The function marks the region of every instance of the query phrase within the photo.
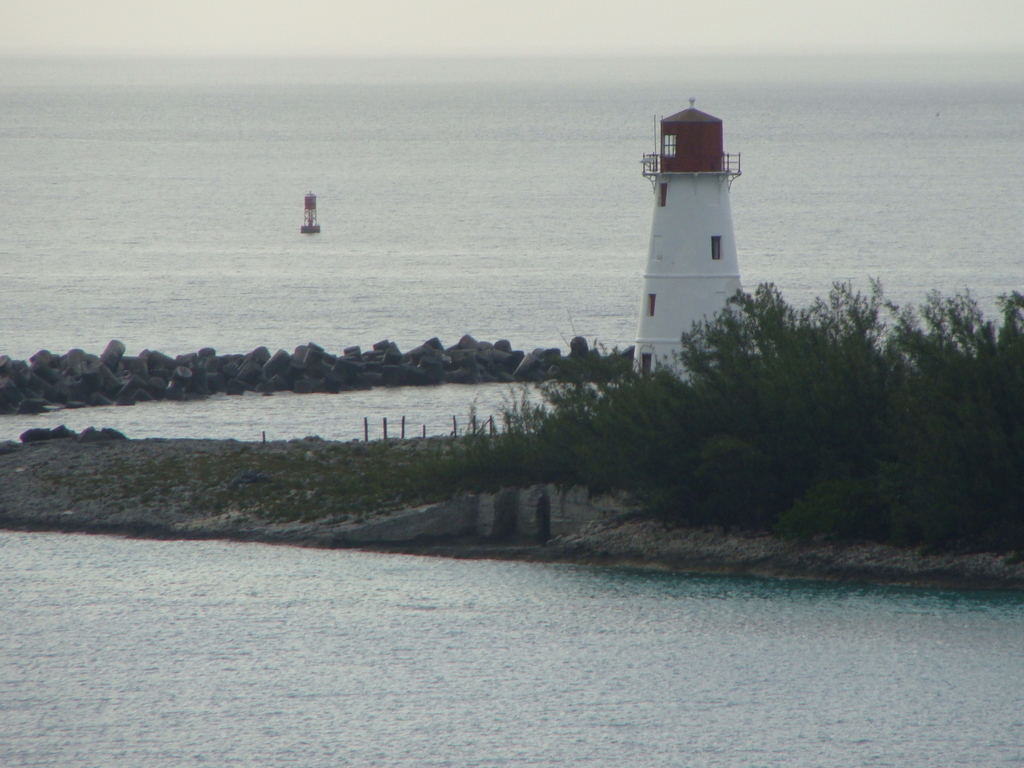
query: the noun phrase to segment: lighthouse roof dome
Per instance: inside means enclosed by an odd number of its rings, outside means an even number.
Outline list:
[[[695,122],[714,123],[722,123],[721,119],[691,107],[674,114],[662,120],[663,123],[691,123]]]

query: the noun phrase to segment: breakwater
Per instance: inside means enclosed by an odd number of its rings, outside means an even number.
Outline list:
[[[22,361],[0,354],[0,414],[33,414],[56,409],[111,405],[129,405],[148,400],[191,400],[219,393],[238,396],[248,393],[271,394],[282,390],[297,393],[333,393],[377,387],[426,386],[448,383],[466,384],[543,381],[557,376],[563,359],[591,354],[588,342],[582,337],[573,338],[567,356],[559,348],[516,350],[508,340],[481,341],[465,334],[456,344],[447,347],[435,337],[404,353],[396,343],[383,339],[365,350],[358,346],[348,347],[335,355],[314,342],[300,345],[291,352],[280,348],[272,354],[265,345],[243,354],[219,354],[211,347],[173,357],[152,349],[128,356],[124,343],[113,339],[98,356],[77,348],[60,355],[44,349]]]

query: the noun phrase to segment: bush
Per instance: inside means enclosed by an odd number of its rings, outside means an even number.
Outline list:
[[[545,408],[522,403],[507,413],[504,435],[467,442],[453,471],[478,486],[546,481],[628,491],[669,524],[754,527],[800,537],[819,535],[938,546],[963,545],[1003,550],[1024,548],[1024,297],[1015,293],[1002,300],[1002,325],[986,322],[970,296],[932,297],[918,311],[904,311],[885,301],[878,283],[866,295],[837,283],[827,297],[800,311],[788,305],[773,285],[762,285],[752,294],[737,293],[719,315],[682,335],[682,378],[664,370],[641,376],[619,357],[592,355],[574,362],[564,378],[544,387]]]

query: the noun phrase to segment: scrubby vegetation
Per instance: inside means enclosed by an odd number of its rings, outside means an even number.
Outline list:
[[[665,371],[641,376],[619,355],[571,361],[561,380],[545,386],[543,406],[520,401],[506,413],[506,430],[497,438],[481,437],[463,442],[456,461],[438,469],[458,485],[481,487],[543,481],[586,484],[593,490],[619,489],[633,493],[648,511],[669,523],[762,529],[786,536],[873,540],[898,544],[1024,550],[1024,296],[1015,293],[1001,299],[1002,322],[987,321],[970,297],[932,295],[921,308],[904,310],[886,302],[877,284],[866,295],[843,283],[808,309],[794,309],[771,284],[732,298],[721,315],[683,335],[684,379]]]
[[[44,477],[50,485],[71,488],[76,502],[100,501],[128,508],[151,506],[176,508],[192,515],[238,514],[273,522],[326,519],[357,522],[404,507],[439,500],[451,495],[451,486],[444,486],[432,468],[446,463],[444,456],[451,444],[446,440],[333,443],[312,437],[285,443],[255,444],[200,441],[187,449],[162,452],[157,448],[126,454],[98,475],[92,466],[62,466],[59,471],[45,470]]]

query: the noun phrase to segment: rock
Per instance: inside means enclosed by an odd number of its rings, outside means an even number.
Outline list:
[[[106,441],[110,439],[100,431],[91,426],[84,429],[79,435],[77,439],[78,443],[93,443]]]
[[[494,343],[493,348],[498,351],[507,353],[511,353],[513,348],[509,340],[504,339],[500,339]]]
[[[20,360],[13,360],[11,364],[13,368],[13,371],[11,377],[19,387],[24,388],[25,385],[31,372],[27,362]]]
[[[34,373],[30,373],[26,385],[27,389],[41,398],[54,403],[60,399],[60,395],[57,389]]]
[[[358,346],[351,346],[343,349],[343,356],[348,357],[361,358],[362,353],[361,351],[361,347],[357,345]]]
[[[82,373],[82,364],[86,356],[84,350],[77,348],[73,348],[61,357],[61,368],[74,378],[80,378]]]
[[[230,379],[225,386],[225,394],[233,396],[238,395],[243,395],[246,390],[243,384],[236,379]]]
[[[124,434],[117,430],[112,428],[108,428],[104,427],[106,428],[102,428],[101,433],[109,439],[112,440],[129,440]]]
[[[117,368],[112,369],[105,363],[101,363],[99,370],[99,387],[100,391],[110,394],[118,391],[121,386],[120,380],[111,372]]]
[[[423,372],[425,383],[430,384],[439,384],[444,381],[445,371],[444,364],[439,358],[433,357],[423,357],[418,366]]]
[[[25,444],[44,441],[51,439],[51,430],[47,428],[32,428],[22,433],[19,437],[20,441]]]
[[[285,349],[278,349],[263,367],[263,375],[272,380],[276,375],[287,373],[291,356]]]
[[[42,365],[33,362],[30,366],[30,373],[37,376],[53,386],[61,383],[61,377],[59,369],[59,358],[54,358],[57,364],[57,368],[48,364]]]
[[[372,345],[373,350],[377,351],[382,352],[387,350],[391,343],[387,338]]]
[[[147,361],[138,356],[133,356],[123,355],[120,360],[120,366],[123,370],[136,375],[148,377],[148,368]]]
[[[292,389],[295,393],[302,394],[308,394],[313,392],[313,381],[304,376],[295,381]]]
[[[461,384],[470,384],[479,382],[479,374],[475,374],[463,368],[460,368],[453,371],[444,372],[444,381],[448,383]]]
[[[216,350],[211,347],[204,347],[199,350],[197,354],[200,359],[203,359],[216,357]]]
[[[50,429],[50,439],[66,439],[77,438],[77,433],[69,429],[63,423],[57,427]]]
[[[183,365],[179,365],[173,370],[172,381],[179,381],[183,387],[187,386],[193,375],[192,371],[187,367]]]
[[[216,372],[218,373],[207,373],[207,387],[211,394],[215,394],[220,392],[224,392],[227,382],[227,378],[222,373]]]
[[[243,364],[235,378],[239,381],[249,385],[253,387],[263,372],[263,364],[254,358],[249,360]]]
[[[32,415],[47,412],[49,403],[43,399],[35,398],[25,398],[18,406],[17,415]]]
[[[116,371],[120,362],[126,351],[125,345],[118,340],[111,340],[107,345],[99,357],[101,362],[111,371]]]
[[[336,394],[342,391],[346,391],[350,389],[349,384],[342,375],[333,371],[328,371],[325,375],[324,380],[324,384],[326,391],[332,394]]]
[[[535,376],[543,362],[542,350],[540,355],[538,350],[526,354],[513,373],[514,377],[518,380],[528,380]]]
[[[179,355],[175,358],[176,367],[183,366],[187,368],[193,368],[198,360],[198,354],[194,352],[185,354]]]
[[[260,346],[244,356],[246,361],[253,360],[262,368],[271,358],[271,354],[269,350],[266,346]]]
[[[396,343],[391,343],[385,352],[385,353],[381,362],[385,365],[398,365],[402,360],[403,356],[400,349]]]
[[[0,404],[6,403],[12,406],[17,407],[25,397],[13,379],[5,376],[0,378]]]
[[[584,357],[588,355],[590,350],[587,340],[581,336],[575,336],[570,343],[570,357]]]
[[[255,388],[255,392],[263,394],[268,393],[272,393],[276,391],[273,383],[269,380],[262,380],[257,383]]]
[[[456,348],[447,352],[447,356],[451,363],[451,368],[465,367],[467,361],[475,357],[476,353],[474,350],[464,350]]]
[[[133,395],[133,399],[135,403],[144,402],[149,402],[154,400],[154,397],[144,388],[137,388]]]
[[[504,370],[511,374],[513,374],[524,359],[525,359],[526,353],[521,350],[513,350],[502,362]]]
[[[42,349],[30,357],[29,360],[31,370],[36,371],[38,368],[49,367],[55,359],[54,355],[48,350]]]
[[[457,344],[457,349],[472,350],[476,351],[479,347],[479,344],[475,338],[468,334],[463,335]]]
[[[88,400],[88,404],[95,407],[106,406],[111,406],[115,404],[112,400],[108,398],[101,393],[97,392],[89,396]]]
[[[402,370],[399,365],[390,364],[382,366],[381,373],[381,384],[388,387],[396,387],[401,385],[403,380]]]
[[[200,363],[203,369],[205,369],[208,374],[213,374],[221,372],[224,364],[223,358],[215,356],[210,356],[204,357],[200,356]]]
[[[191,380],[189,384],[188,390],[193,393],[201,397],[209,396],[210,392],[208,385],[208,378],[206,370],[202,367],[198,367],[193,371]]]
[[[158,369],[162,369],[171,372],[177,367],[175,359],[158,351],[153,351],[145,350],[140,354],[140,358],[144,355],[146,355],[148,369],[151,372]]]
[[[164,391],[164,397],[168,400],[177,401],[181,401],[185,399],[185,389],[180,380],[174,379],[169,383]],[[241,386],[241,382],[236,382]]]
[[[340,375],[347,381],[351,382],[360,373],[365,372],[366,368],[366,363],[358,362],[344,357],[339,359],[332,368],[332,371]]]
[[[365,372],[361,373],[356,376],[353,385],[355,389],[369,389],[377,385],[381,382],[382,376],[379,372],[372,372],[368,370]]]
[[[146,388],[155,399],[160,399],[164,397],[168,383],[162,376],[154,376],[149,379],[149,382]]]
[[[142,379],[134,374],[132,374],[114,395],[116,399],[131,399],[137,389],[142,388],[147,385]]]
[[[307,366],[318,364],[322,361],[324,354],[324,349],[320,346],[312,342],[308,342],[306,346],[306,351],[304,360]]]

